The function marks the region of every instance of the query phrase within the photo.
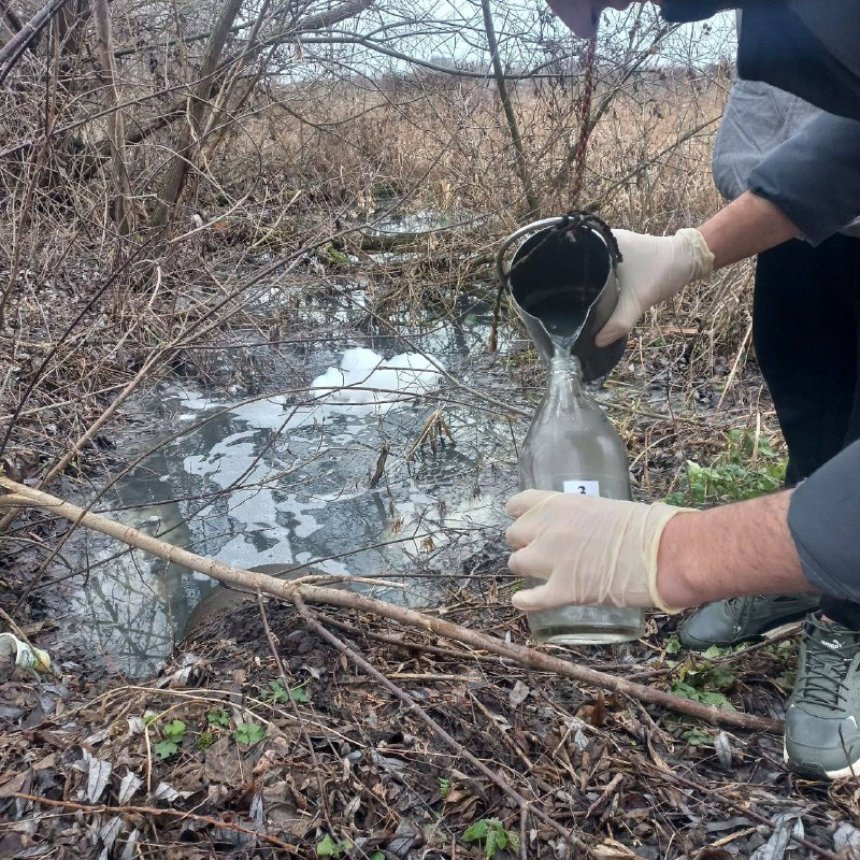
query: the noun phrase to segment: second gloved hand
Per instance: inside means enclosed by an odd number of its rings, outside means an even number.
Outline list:
[[[595,338],[596,344],[601,347],[609,345],[630,332],[640,317],[651,307],[671,298],[690,282],[708,277],[713,270],[714,257],[701,233],[694,228],[684,228],[672,236],[663,237],[640,234],[625,230],[613,230],[623,259],[617,267],[620,289],[618,303],[611,317]]]
[[[517,520],[507,529],[506,540],[516,550],[509,558],[509,570],[518,575],[546,580],[544,584],[515,594],[512,599],[514,606],[528,612],[575,604],[587,605],[602,604],[633,607],[657,607],[668,612],[680,611],[666,606],[657,589],[657,564],[660,539],[664,528],[671,518],[685,510],[661,503],[647,504],[527,489],[508,500],[505,510]]]

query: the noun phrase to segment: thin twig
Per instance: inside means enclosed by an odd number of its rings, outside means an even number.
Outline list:
[[[64,800],[56,800],[25,793],[15,792],[11,796],[50,807],[68,809],[78,813],[93,815],[101,814],[120,815],[143,815],[155,817],[165,816],[198,821],[216,828],[230,830],[264,841],[293,855],[299,856],[300,852],[296,847],[257,830],[251,829],[232,822],[220,820],[209,816],[175,809],[133,805],[113,806],[104,804],[90,805]]]
[[[505,783],[497,774],[471,753],[421,708],[417,702],[365,659],[322,625],[315,614],[306,605],[298,593],[294,602],[297,610],[310,629],[323,638],[344,654],[364,672],[381,684],[399,699],[429,727],[437,737],[468,762],[505,794],[517,803],[520,810],[528,809],[531,814],[553,829],[572,844],[587,851],[587,846],[571,831],[561,825],[539,808],[530,806],[530,802],[518,792]]]

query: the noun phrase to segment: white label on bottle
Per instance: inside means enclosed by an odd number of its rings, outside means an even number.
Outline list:
[[[591,496],[600,496],[600,488],[599,481],[593,480],[567,480],[563,482],[563,492],[567,493]]]

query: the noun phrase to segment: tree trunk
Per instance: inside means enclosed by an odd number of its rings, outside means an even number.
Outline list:
[[[207,43],[199,79],[188,100],[187,111],[187,120],[176,151],[168,166],[166,178],[163,185],[154,221],[156,227],[163,227],[169,222],[182,193],[189,167],[194,164],[205,113],[214,87],[214,73],[220,61],[230,31],[242,5],[242,0],[228,0],[221,16]]]
[[[514,152],[515,167],[521,181],[528,208],[529,217],[537,217],[541,207],[541,200],[535,191],[516,117],[508,90],[502,65],[489,0],[481,0],[487,41],[490,49],[496,86],[509,129]]]
[[[114,188],[113,217],[117,225],[120,235],[128,235],[133,228],[133,215],[131,207],[131,189],[126,160],[125,145],[126,134],[123,113],[118,107],[120,100],[117,84],[117,72],[107,0],[95,0],[93,9],[98,40],[98,51],[107,87],[107,104],[115,109],[108,116],[108,141],[112,163]]]

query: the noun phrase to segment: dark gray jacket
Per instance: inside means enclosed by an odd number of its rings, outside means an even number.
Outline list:
[[[822,115],[823,111],[796,96],[765,83],[738,79],[733,86],[714,145],[712,171],[715,184],[722,195],[731,201],[749,189],[751,176],[762,164],[767,171],[766,159],[781,146],[792,139],[806,125]],[[855,218],[851,224],[841,228],[840,232],[860,236],[860,219]],[[855,202],[854,213],[860,215],[860,196]]]

